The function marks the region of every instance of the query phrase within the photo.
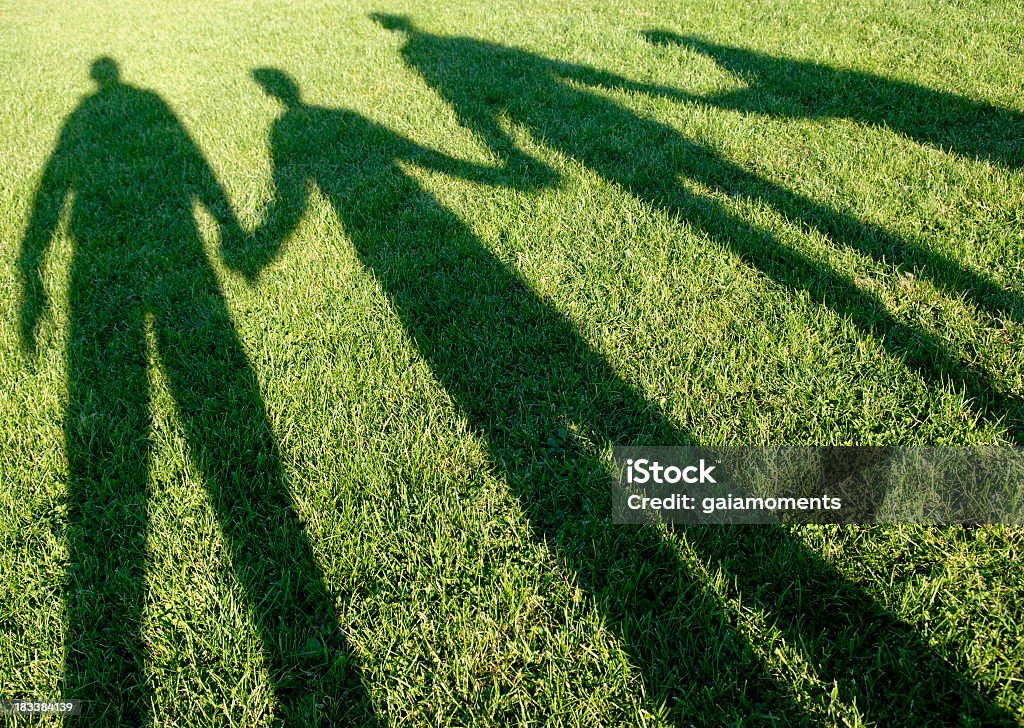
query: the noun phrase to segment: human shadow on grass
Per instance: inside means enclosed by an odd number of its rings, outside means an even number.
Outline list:
[[[651,29],[641,33],[648,41],[660,45],[677,45],[713,59],[721,67],[740,76],[747,84],[746,88],[695,97],[700,102],[726,109],[764,114],[786,118],[843,118],[891,130],[916,141],[969,158],[988,161],[1011,170],[1024,167],[1024,113],[906,82],[848,69],[836,69],[823,64],[773,56],[755,51],[716,43],[698,37]]]
[[[676,427],[610,368],[562,315],[545,303],[402,166],[408,164],[481,182],[527,188],[550,182],[509,143],[495,147],[508,164],[496,170],[478,167],[421,147],[351,111],[307,105],[294,81],[277,69],[257,69],[255,79],[284,109],[270,133],[274,193],[257,232],[250,267],[260,269],[296,228],[315,186],[335,209],[361,261],[377,278],[419,352],[486,444],[490,457],[526,512],[536,538],[554,549],[611,624],[641,671],[652,704],[664,703],[676,720],[730,723],[771,718],[796,724],[822,718],[797,700],[789,686],[765,671],[727,609],[656,530],[609,526],[609,481],[602,455],[606,444],[693,444],[692,435]],[[728,529],[729,535],[754,552],[763,545],[780,571],[757,576],[786,580],[785,601],[798,592],[821,635],[837,626],[859,634],[865,619],[933,674],[933,683],[923,690],[906,671],[896,671],[891,681],[904,701],[918,698],[917,713],[945,718],[957,711],[1001,721],[1007,718],[916,635],[823,565],[818,557],[779,530]],[[881,680],[892,672],[881,651],[870,655],[859,649],[846,660],[821,661],[837,670],[855,665]],[[701,554],[712,562],[736,551],[713,540],[715,531],[692,530],[697,544],[715,543]],[[825,607],[850,610],[849,621],[825,611]],[[793,571],[813,573],[814,579],[791,579]],[[495,70],[484,64],[476,78]],[[765,600],[781,614],[784,606]]]
[[[402,52],[408,64],[452,105],[462,123],[481,135],[492,148],[512,159],[522,154],[497,120],[504,116],[522,125],[546,143],[660,209],[693,225],[770,277],[790,288],[804,291],[877,338],[896,356],[933,382],[951,382],[966,391],[980,415],[1003,424],[1015,441],[1024,443],[1024,403],[1018,393],[1000,391],[984,369],[964,362],[932,333],[894,318],[879,299],[825,264],[777,242],[773,233],[728,213],[720,202],[686,191],[676,180],[682,177],[729,196],[764,201],[794,223],[814,228],[834,242],[932,279],[938,286],[966,296],[997,315],[1024,320],[1024,299],[918,243],[910,242],[765,180],[724,159],[716,150],[681,137],[675,129],[632,113],[585,86],[647,93],[690,101],[692,97],[667,87],[642,84],[592,68],[555,61],[519,50],[466,38],[431,35],[414,29],[404,17],[377,16],[383,25],[405,33],[408,40]]]
[[[522,189],[549,183],[550,176],[529,163],[493,168],[462,161],[423,147],[354,112],[305,104],[294,81],[279,69],[262,68],[252,74],[261,87],[284,107],[270,134],[274,190],[248,256],[236,265],[257,271],[272,258],[297,227],[315,186],[334,208],[363,265],[378,279],[417,349],[476,430],[518,498],[529,511],[537,533],[557,548],[608,614],[623,614],[619,629],[627,643],[679,687],[675,697],[698,715],[720,716],[720,722],[766,711],[799,720],[802,711],[759,668],[750,648],[721,611],[696,607],[709,600],[702,585],[689,579],[668,544],[651,531],[608,528],[599,504],[608,500],[609,486],[599,450],[603,442],[689,442],[608,367],[565,318],[542,301],[402,166],[408,164],[489,185],[515,180]],[[661,610],[672,611],[674,619],[661,621]]]
[[[897,131],[918,142],[1015,169],[1024,165],[1024,114],[911,84],[854,71],[833,69],[825,65],[774,57],[659,30],[647,30],[640,35],[655,45],[683,47],[710,57],[727,70],[739,74],[752,85],[742,90],[709,95],[691,95],[664,88],[650,89],[654,93],[726,109],[793,118],[845,118]],[[741,194],[764,199],[793,220],[808,225],[833,240],[881,262],[892,264],[932,281],[938,287],[955,295],[962,295],[996,316],[1024,323],[1024,298],[1019,290],[1004,288],[989,278],[929,248],[925,241],[900,237],[819,204],[801,195],[750,176],[739,185]],[[707,183],[728,190],[735,184],[728,181],[728,168],[715,169]]]
[[[846,246],[879,235],[886,246],[902,250],[901,240],[763,180],[722,158],[714,150],[681,137],[675,129],[627,111],[591,87],[678,96],[671,88],[644,85],[592,68],[554,61],[525,51],[463,37],[433,35],[415,28],[406,17],[375,15],[381,26],[404,33],[403,59],[454,109],[457,119],[508,160],[524,155],[502,126],[509,122],[660,210],[691,225],[771,279],[809,296],[845,317],[938,386],[950,381],[967,390],[980,414],[1003,423],[1018,438],[1021,424],[1020,396],[995,390],[984,372],[962,363],[928,332],[894,319],[882,302],[824,264],[782,244],[771,231],[749,223],[712,198],[693,194],[676,181],[680,176],[726,194],[762,200],[797,221],[815,220]],[[954,668],[912,628],[881,609],[876,601],[781,528],[684,529],[706,563],[728,563],[748,605],[762,610],[826,683],[838,681],[843,698],[855,701],[868,719],[890,724],[913,720],[1015,722],[987,695],[974,686],[967,667]],[[692,631],[693,622],[671,611],[696,593],[663,545],[649,548],[663,557],[650,562],[640,582],[620,582],[623,547],[633,536],[603,533],[604,522],[595,515],[574,512],[582,501],[595,498],[596,469],[571,470],[576,453],[556,472],[550,454],[534,451],[527,459],[505,434],[507,420],[515,421],[524,405],[511,390],[505,403],[465,375],[487,371],[479,364],[455,362],[430,336],[420,345],[442,380],[487,433],[494,458],[515,486],[539,537],[559,547],[615,622],[646,676],[651,694],[673,699],[696,678],[686,673],[694,656],[670,648],[671,636]],[[574,375],[546,363],[535,376],[577,416],[581,409],[589,413],[587,440],[629,445],[641,434],[657,444],[682,444],[691,438],[647,414],[651,408],[634,394],[617,405],[586,394],[600,387],[567,388],[562,382]],[[510,321],[489,327],[488,352],[508,348],[497,333],[518,324]],[[504,387],[523,386],[518,373],[531,370],[517,361],[507,363]],[[591,551],[598,532],[609,546],[603,553]],[[503,382],[497,372],[486,380],[493,387]],[[632,600],[631,594],[657,594]]]
[[[62,696],[85,700],[83,718],[91,725],[141,725],[151,722],[145,675],[147,656],[140,625],[146,589],[147,478],[152,459],[150,397],[147,373],[151,338],[195,463],[203,475],[238,580],[251,607],[278,705],[275,712],[287,725],[372,724],[374,717],[341,631],[333,601],[290,500],[280,458],[254,373],[234,327],[193,217],[193,205],[200,202],[218,222],[226,251],[244,241],[227,199],[204,158],[168,105],[155,93],[124,83],[112,58],[95,60],[91,74],[97,85],[67,119],[41,179],[18,261],[23,287],[21,330],[24,348],[35,352],[39,323],[48,303],[40,268],[65,206],[70,205],[68,233],[73,240],[66,353],[68,398],[64,424],[68,472],[69,563],[66,586],[68,633]]]

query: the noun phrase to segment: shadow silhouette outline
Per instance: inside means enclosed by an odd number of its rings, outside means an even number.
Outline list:
[[[295,513],[256,378],[235,329],[193,217],[193,203],[200,202],[218,222],[226,249],[242,246],[245,238],[209,165],[169,106],[158,94],[123,82],[116,61],[104,56],[93,61],[91,75],[98,85],[67,118],[40,182],[17,262],[22,281],[21,335],[24,348],[35,353],[38,325],[48,306],[40,266],[67,205],[74,250],[70,274],[70,320],[66,346],[68,399],[64,428],[68,466],[69,548],[66,594],[69,627],[62,695],[83,700],[89,725],[141,725],[151,721],[144,671],[146,655],[139,629],[146,586],[147,479],[151,459],[147,337],[153,337],[193,459],[203,476],[238,579],[253,613],[278,706],[278,717],[291,725],[340,724],[371,725],[376,720],[340,628],[332,597]]]
[[[274,258],[300,222],[314,186],[334,208],[360,260],[378,280],[420,354],[474,428],[531,519],[536,534],[565,549],[560,555],[597,598],[614,588],[624,604],[647,604],[634,610],[652,618],[651,606],[681,585],[690,595],[686,609],[705,599],[702,587],[688,579],[666,542],[648,530],[609,529],[583,507],[584,500],[604,502],[609,494],[607,473],[594,441],[690,442],[613,372],[562,315],[543,302],[402,166],[400,162],[486,184],[504,185],[520,177],[509,170],[528,171],[522,189],[548,183],[550,177],[528,161],[495,169],[468,163],[423,147],[354,112],[305,104],[295,82],[279,69],[261,68],[252,73],[258,84],[284,108],[270,131],[273,193],[254,235],[255,268]],[[760,671],[746,641],[713,609],[700,617],[718,639],[694,632],[688,644],[694,655],[727,655],[735,672],[733,720],[742,710],[741,683],[756,685],[773,710],[797,720],[801,711],[788,694]],[[684,694],[714,714],[723,715],[722,708],[700,691],[715,679],[697,660],[685,666],[690,674]],[[647,656],[684,682],[673,654],[653,652]],[[649,619],[636,629],[651,629],[670,645],[672,637]],[[621,612],[621,604],[602,603],[605,614]]]
[[[709,43],[698,38],[649,29],[640,35],[654,45],[682,47],[712,58],[725,69],[752,80],[753,85],[741,91],[707,95],[692,95],[657,87],[647,91],[678,100],[732,110],[790,118],[846,118],[879,127],[893,129],[916,141],[975,159],[987,160],[1014,169],[1024,165],[1024,114],[910,84],[854,71],[833,69],[824,65],[773,57],[741,49]],[[886,262],[927,279],[950,294],[961,294],[994,316],[1024,322],[1024,294],[1007,288],[929,248],[924,240],[914,241],[820,204],[811,199],[750,175],[738,184],[729,182],[729,169],[724,165],[707,184],[763,200],[794,222],[806,224],[837,244],[845,245],[881,263]],[[787,100],[797,108],[788,109]]]
[[[665,46],[676,45],[708,57],[725,69],[744,78],[750,85],[745,89],[692,98],[696,101],[726,109],[790,118],[845,118],[865,124],[889,129],[916,141],[972,159],[987,161],[1009,169],[1024,167],[1024,114],[954,94],[860,71],[833,68],[823,64],[773,56],[752,50],[719,44],[696,36],[679,34],[659,29],[647,29],[640,34],[651,43]]]
[[[484,183],[529,188],[546,176],[497,127],[474,118],[462,104],[509,109],[508,100],[473,86],[490,73],[511,75],[528,84],[533,64],[520,62],[519,51],[490,47],[501,55],[494,65],[485,63],[453,100],[451,84],[460,83],[450,58],[442,58],[437,79],[416,62],[426,60],[407,47],[406,60],[452,105],[460,119],[506,161],[502,171],[475,167],[418,146],[353,112],[304,104],[294,81],[279,69],[256,69],[254,79],[284,107],[270,134],[274,192],[257,233],[260,266],[273,255],[296,228],[314,186],[334,208],[361,261],[377,278],[419,352],[486,444],[490,457],[529,517],[535,538],[553,548],[612,624],[641,671],[652,700],[666,703],[678,721],[702,713],[730,723],[768,714],[799,725],[813,719],[787,687],[766,672],[716,596],[697,580],[667,539],[649,529],[608,528],[606,510],[598,504],[608,502],[608,476],[599,450],[605,444],[694,444],[692,435],[677,428],[609,367],[563,316],[536,297],[516,274],[496,259],[465,225],[399,165],[399,161]],[[942,678],[938,696],[925,694],[909,675],[897,673],[892,681],[907,699],[917,695],[933,717],[965,712],[1008,723],[1009,718],[909,628],[891,616],[781,529],[733,528],[716,538],[715,529],[686,529],[710,563],[763,543],[785,566],[815,578],[784,584],[782,600],[801,590],[802,603],[818,613],[842,603],[880,624],[877,648],[882,639],[900,639]],[[627,130],[661,131],[645,143],[656,147],[667,132],[619,111],[613,116]],[[445,52],[458,54],[465,39],[437,39]],[[576,115],[586,116],[588,105],[607,102],[575,97]],[[786,615],[785,606],[764,599],[767,610]],[[868,668],[883,652],[864,656],[858,664]],[[826,633],[835,626],[827,614],[818,631]],[[815,594],[819,585],[832,590],[823,601]],[[624,165],[628,155],[603,147]],[[612,78],[589,68],[589,78]],[[817,666],[843,668],[832,664],[822,657]],[[620,180],[608,166],[598,169]]]
[[[685,101],[694,99],[664,86],[642,84],[591,68],[547,59],[519,50],[469,38],[435,36],[415,30],[406,17],[376,16],[384,27],[404,33],[408,40],[402,52],[408,65],[452,106],[460,122],[509,159],[524,156],[496,121],[499,112],[530,130],[539,139],[655,207],[689,223],[769,277],[852,319],[859,329],[878,338],[888,351],[933,383],[951,382],[966,390],[979,414],[990,420],[1001,421],[1017,444],[1024,443],[1024,401],[1019,393],[1007,393],[994,386],[987,371],[957,358],[934,334],[892,316],[879,298],[823,264],[779,243],[771,230],[758,227],[726,211],[721,204],[683,189],[674,181],[678,174],[727,195],[764,201],[793,223],[810,225],[838,245],[849,246],[880,261],[884,258],[933,280],[939,287],[961,293],[994,313],[1020,320],[1024,315],[1024,299],[921,245],[910,244],[889,233],[763,179],[722,158],[715,150],[681,137],[674,129],[634,114],[593,93],[570,86],[567,80],[591,86],[653,94]],[[574,126],[569,129],[563,120],[572,118]]]
[[[880,234],[843,215],[754,176],[666,126],[637,116],[578,84],[681,97],[670,89],[637,83],[597,69],[555,61],[523,51],[465,37],[435,35],[419,30],[403,16],[372,14],[379,25],[404,35],[401,57],[454,110],[457,119],[508,161],[526,156],[498,123],[499,116],[523,127],[537,139],[654,206],[698,228],[769,277],[847,316],[935,382],[949,376],[980,398],[976,406],[990,417],[1019,419],[1019,397],[991,391],[983,374],[957,362],[931,334],[894,320],[879,300],[822,265],[778,243],[770,231],[752,226],[713,201],[684,191],[674,180],[678,173],[718,190],[764,199],[786,215],[813,221],[843,236]],[[619,630],[652,694],[669,702],[697,694],[704,676],[685,674],[695,655],[672,647],[672,639],[692,623],[678,612],[667,617],[661,610],[688,598],[692,604],[716,599],[694,586],[666,541],[654,534],[603,533],[594,515],[580,512],[580,502],[608,500],[595,486],[602,478],[596,459],[572,447],[561,461],[537,450],[525,453],[506,425],[528,406],[520,401],[495,402],[502,379],[519,378],[531,367],[506,355],[501,370],[487,375],[485,387],[466,376],[501,361],[500,320],[486,327],[488,348],[473,360],[455,364],[421,320],[402,315],[432,368],[473,422],[484,431],[493,459],[515,490],[539,539],[556,547]],[[912,628],[881,608],[871,596],[844,578],[784,528],[679,528],[706,563],[728,564],[747,602],[776,619],[787,642],[801,651],[825,682],[838,681],[844,699],[855,699],[867,719],[890,723],[922,718],[957,722],[964,718],[1011,725],[1016,720],[972,684],[966,665],[953,666]],[[580,341],[595,382],[610,382],[617,395],[603,400],[600,385],[574,389],[562,380],[575,375],[556,371],[538,375],[552,397],[584,423],[582,441],[628,444],[692,444],[692,435],[674,428]],[[757,695],[774,679],[762,673],[729,696],[716,696],[714,703]],[[908,653],[934,682],[924,687],[905,667]],[[700,610],[713,623],[729,628],[722,606],[713,604]],[[808,635],[836,648],[808,653]],[[802,709],[790,699],[776,709],[797,717]],[[623,578],[626,562],[642,577],[635,581]],[[765,563],[777,565],[767,584]],[[388,261],[368,259],[374,271]],[[893,236],[884,237],[888,245],[903,245]],[[845,641],[855,646],[845,652],[837,646]],[[383,279],[397,301],[398,289]],[[467,292],[455,291],[461,305]],[[569,327],[561,320],[552,330]],[[426,300],[423,287],[414,294]]]

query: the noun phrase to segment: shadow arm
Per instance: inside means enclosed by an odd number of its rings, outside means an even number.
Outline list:
[[[484,165],[452,157],[440,152],[410,143],[405,158],[410,161],[428,169],[484,185],[520,190],[536,189],[552,186],[557,178],[557,173],[549,167],[533,157],[523,152],[509,143],[512,150],[510,155],[504,157],[500,166]]]
[[[220,233],[220,255],[227,267],[242,273],[248,278],[255,277],[249,275],[240,263],[246,256],[245,250],[248,246],[249,237],[241,227],[227,194],[198,149],[195,149],[193,155],[201,182],[198,197],[201,203],[216,222]]]
[[[272,195],[250,236],[245,250],[234,251],[229,259],[229,251],[224,250],[225,262],[233,269],[241,273],[251,282],[256,280],[260,272],[276,258],[285,242],[298,226],[307,204],[307,193],[303,177],[293,168],[275,161],[273,174]]]
[[[632,80],[619,75],[587,66],[557,63],[553,71],[559,76],[590,86],[663,97],[674,101],[685,102],[701,102],[702,97],[684,92],[673,87],[657,84],[651,84]]]
[[[735,111],[751,111],[776,114],[780,113],[778,105],[771,102],[770,97],[755,97],[751,87],[746,87],[708,94],[693,94],[668,86],[638,82],[610,73],[589,67],[564,65],[559,65],[558,72],[560,76],[589,86],[637,93],[665,98],[678,103],[690,103]]]
[[[48,306],[42,275],[42,263],[58,226],[60,215],[71,188],[66,165],[67,130],[65,130],[43,173],[34,200],[29,220],[19,251],[17,266],[22,295],[19,316],[20,343],[23,349],[34,354],[37,346],[38,326]]]

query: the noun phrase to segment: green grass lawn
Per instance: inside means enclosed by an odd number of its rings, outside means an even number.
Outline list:
[[[1024,444],[1024,8],[1019,1],[855,0],[840,7],[794,0],[583,0],[472,3],[191,0],[181,3],[0,1],[0,699],[75,697],[87,701],[80,725],[997,725],[1024,722],[1024,529],[1006,526],[629,527],[609,523],[612,445]]]

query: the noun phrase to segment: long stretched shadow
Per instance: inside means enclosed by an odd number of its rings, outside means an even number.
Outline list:
[[[692,435],[673,427],[652,405],[618,377],[564,317],[544,303],[402,167],[403,162],[488,183],[502,182],[528,188],[543,179],[507,139],[493,146],[510,162],[504,170],[481,169],[422,148],[350,111],[306,105],[295,83],[281,71],[261,68],[253,74],[264,90],[284,105],[271,133],[274,193],[257,235],[251,266],[258,269],[296,227],[314,184],[335,208],[362,261],[377,277],[422,356],[486,443],[490,456],[526,511],[537,539],[553,547],[594,599],[643,672],[648,697],[667,706],[680,722],[732,723],[769,718],[795,724],[814,720],[786,685],[766,672],[720,602],[688,569],[671,544],[653,530],[608,526],[609,485],[600,453],[604,444],[690,444]],[[787,579],[794,565],[815,575],[815,581],[798,579],[788,589],[802,591],[804,608],[821,612],[818,587],[828,589],[827,608],[840,608],[879,626],[880,639],[895,639],[934,676],[927,695],[911,676],[885,661],[883,652],[865,654],[875,641],[847,658],[819,663],[837,670],[853,665],[890,680],[900,700],[918,697],[913,714],[942,718],[963,714],[1007,722],[1011,719],[924,644],[918,636],[824,566],[816,556],[779,530],[735,529],[727,533],[751,551],[766,547]],[[461,39],[443,39],[441,64],[448,83],[466,84],[463,96],[488,106],[475,87],[488,73],[505,74],[506,95],[519,83],[528,85],[535,66],[504,50],[495,63],[519,64],[501,71],[484,62],[471,77],[458,78],[458,63],[481,59],[459,55]],[[696,528],[692,536],[711,561],[725,559],[735,548]],[[763,590],[750,590],[782,615],[785,608]],[[617,114],[612,119],[629,123],[621,131],[636,132],[638,122]],[[816,627],[827,633],[833,614],[822,615]],[[502,140],[488,129],[487,141]]]
[[[782,117],[843,118],[890,129],[917,141],[970,158],[985,160],[1014,170],[1024,166],[1024,114],[1015,110],[995,106],[950,93],[854,70],[838,69],[812,62],[783,58],[662,30],[647,30],[642,34],[651,42],[664,45],[678,45],[714,59],[722,67],[741,76],[748,83],[747,88],[699,97],[702,102],[729,109],[768,114]]]
[[[819,64],[777,58],[664,31],[648,30],[641,34],[653,44],[682,46],[713,58],[725,68],[746,78],[752,85],[740,91],[697,96],[655,86],[646,91],[724,108],[787,117],[841,117],[894,129],[915,140],[975,158],[985,159],[1016,169],[1024,159],[1024,114],[906,83],[889,80],[860,72],[833,69]],[[717,188],[764,199],[793,220],[808,225],[838,243],[846,245],[880,262],[884,261],[928,279],[942,289],[965,297],[997,316],[1024,322],[1024,299],[1020,290],[1006,289],[980,273],[963,266],[929,248],[925,242],[900,237],[819,204],[806,197],[746,174],[736,181],[733,166],[719,164],[704,168],[705,182]]]
[[[369,724],[375,719],[340,630],[334,605],[288,495],[279,455],[256,380],[233,325],[193,219],[193,204],[200,201],[219,221],[225,245],[240,246],[243,239],[225,195],[203,156],[166,103],[157,94],[123,83],[114,60],[99,57],[91,68],[97,86],[68,118],[41,180],[18,262],[24,288],[21,322],[24,347],[33,351],[46,300],[39,266],[67,204],[75,251],[70,274],[70,329],[67,336],[68,403],[65,418],[69,508],[68,631],[63,697],[86,700],[84,716],[89,725],[140,725],[151,721],[144,668],[147,657],[139,626],[146,587],[147,480],[150,461],[151,419],[147,378],[147,329],[152,336],[195,462],[201,469],[239,581],[252,608],[278,703],[275,713],[288,725]]]
[[[1002,423],[1018,442],[1024,435],[1024,405],[1018,393],[1000,391],[985,370],[963,362],[932,333],[894,318],[880,300],[821,263],[780,244],[769,230],[761,229],[727,212],[722,205],[687,191],[675,181],[679,175],[730,195],[761,199],[798,223],[810,225],[835,240],[879,259],[884,258],[931,277],[940,286],[961,292],[997,313],[1018,318],[1024,315],[1024,303],[1018,294],[1003,289],[942,256],[771,183],[722,158],[715,150],[681,137],[674,129],[634,114],[579,84],[639,91],[690,99],[662,86],[647,86],[587,67],[558,62],[515,49],[466,38],[437,36],[414,29],[406,18],[378,16],[383,25],[407,34],[402,56],[452,105],[462,122],[482,136],[492,147],[512,159],[522,155],[497,121],[502,114],[533,131],[540,139],[657,207],[690,223],[767,275],[785,285],[803,291],[847,317],[925,377],[938,383],[952,382],[966,390],[979,414]]]
[[[292,233],[306,208],[313,184],[334,207],[361,260],[382,284],[404,327],[438,379],[482,436],[498,467],[528,511],[538,535],[554,545],[608,614],[616,615],[620,633],[643,664],[650,664],[675,687],[675,700],[714,722],[733,722],[742,715],[771,713],[799,723],[803,714],[784,690],[761,671],[748,646],[719,609],[699,606],[711,603],[701,584],[693,582],[667,544],[650,531],[608,528],[603,518],[585,506],[608,500],[608,482],[598,449],[606,441],[637,443],[691,442],[617,376],[561,315],[546,305],[401,166],[403,162],[492,185],[512,177],[525,188],[546,183],[551,176],[529,164],[494,169],[464,162],[425,148],[353,112],[306,104],[293,80],[278,69],[256,69],[254,79],[285,108],[271,132],[274,195],[255,234],[257,242],[238,266],[258,270]],[[701,629],[681,630],[683,622],[699,624]],[[708,695],[708,685],[718,685],[720,693]]]
[[[508,160],[523,156],[500,122],[506,119],[661,210],[688,222],[768,276],[838,311],[934,382],[953,381],[968,390],[981,414],[1002,421],[1018,437],[1021,424],[1020,397],[992,388],[984,372],[962,364],[931,334],[895,320],[880,301],[826,266],[782,245],[769,230],[755,227],[711,199],[691,194],[675,181],[680,175],[727,193],[747,195],[776,206],[783,215],[814,222],[845,244],[859,245],[881,232],[773,185],[724,160],[715,151],[680,137],[674,129],[627,111],[585,86],[599,86],[683,97],[669,89],[640,84],[591,68],[558,62],[520,50],[463,37],[433,35],[415,28],[406,17],[375,15],[383,27],[404,33],[403,58],[451,105],[460,120]],[[1014,722],[992,699],[973,686],[965,667],[955,668],[908,626],[880,609],[876,602],[781,529],[686,529],[705,561],[730,565],[747,601],[775,620],[790,644],[804,648],[805,655],[825,682],[838,681],[843,697],[855,701],[867,718],[888,725],[912,720]],[[546,481],[551,456],[536,451],[537,466],[527,469],[515,443],[504,437],[505,421],[516,419],[521,402],[513,398],[523,364],[508,361],[504,385],[510,399],[495,404],[495,393],[479,389],[430,338],[422,346],[444,382],[452,382],[461,402],[488,433],[493,455],[517,488],[538,535],[576,558],[575,565],[616,620],[654,692],[671,700],[689,687],[693,655],[683,656],[663,644],[664,636],[684,629],[672,607],[694,593],[670,559],[659,559],[652,568],[672,577],[645,588],[659,590],[656,599],[620,601],[622,585],[609,578],[623,558],[613,545],[598,554],[590,546],[599,522],[572,511],[594,489],[595,470],[559,472]],[[596,442],[632,443],[638,430],[666,444],[688,441],[688,435],[640,425],[633,412],[645,412],[646,405],[635,396],[624,404],[603,403],[587,393],[600,387],[564,388],[560,380],[574,375],[556,372],[543,375],[557,396],[582,397],[570,406],[590,412],[588,435]],[[970,277],[947,260],[944,270],[961,281]],[[889,235],[883,244],[901,251],[903,243]],[[562,492],[564,500],[552,504],[550,492]],[[464,364],[475,375],[483,367]],[[488,381],[503,383],[496,373]]]

